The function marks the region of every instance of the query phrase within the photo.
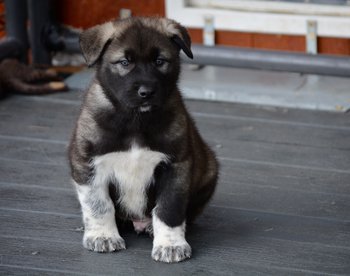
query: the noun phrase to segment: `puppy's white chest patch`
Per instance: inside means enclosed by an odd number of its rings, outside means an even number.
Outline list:
[[[147,148],[141,148],[135,145],[133,145],[129,151],[118,152],[114,152],[93,158],[93,165],[95,170],[94,185],[106,181],[111,181],[116,183],[119,193],[119,204],[129,215],[143,218],[147,203],[146,192],[149,185],[153,180],[154,171],[157,165],[161,162],[167,162],[168,158],[166,155],[160,152],[152,151]]]

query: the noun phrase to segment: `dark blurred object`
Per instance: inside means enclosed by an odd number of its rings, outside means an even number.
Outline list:
[[[21,42],[17,39],[13,37],[8,37],[0,40],[0,61],[6,58],[15,58],[24,61],[25,59],[25,54],[26,50]]]
[[[43,33],[44,31],[43,41],[46,48],[52,51],[63,51],[69,53],[80,53],[79,41],[79,37],[80,31],[76,29],[72,28],[65,27],[61,25],[57,24],[47,24],[44,28]]]
[[[43,70],[39,69],[35,69],[27,65],[21,63],[15,59],[4,59],[0,64],[0,99],[11,93],[31,95],[46,94],[61,91],[67,90],[67,88],[55,71],[51,69]]]
[[[44,41],[44,37],[46,36],[45,30],[47,26],[51,24],[51,18],[53,18],[52,5],[51,6],[52,0],[28,0],[28,13],[30,22],[29,29],[29,36],[30,44],[32,55],[32,60],[34,64],[51,64],[51,60],[50,51],[46,46]],[[13,1],[11,0],[7,0],[6,5],[8,1]],[[7,6],[4,7],[7,9]]]
[[[1,51],[0,58],[2,59],[6,57],[17,57],[23,62],[27,62],[27,57],[26,52],[29,46],[26,26],[27,22],[27,1],[19,0],[5,0],[5,18],[6,39],[0,42],[0,49],[5,51]],[[11,48],[13,51],[11,52]]]
[[[6,41],[6,45],[2,46],[3,40],[0,44],[0,50],[6,49],[6,53],[2,52],[0,56],[1,59],[8,57],[17,57],[23,62],[27,63],[27,50],[31,48],[31,55],[33,64],[46,65],[51,65],[51,52],[54,51],[67,49],[66,44],[71,45],[69,38],[70,36],[66,39],[61,38],[62,34],[66,35],[67,31],[60,29],[54,20],[55,16],[53,9],[52,0],[5,0],[5,10]],[[11,47],[16,54],[16,56],[8,51]],[[73,45],[77,45],[77,41],[74,41]],[[77,35],[73,36],[76,40]],[[8,40],[12,43],[7,42]]]
[[[23,62],[27,63],[27,51],[30,47],[32,51],[32,59],[34,63],[41,64],[50,64],[51,59],[48,50],[44,47],[42,39],[43,31],[45,24],[48,24],[50,16],[49,15],[50,0],[5,0],[5,14],[6,38],[11,40],[13,39],[17,41],[17,45],[12,45],[14,52],[21,52],[19,59]],[[30,23],[29,34],[29,39],[27,30],[28,18]],[[11,55],[6,56],[2,53],[1,58],[13,56]]]

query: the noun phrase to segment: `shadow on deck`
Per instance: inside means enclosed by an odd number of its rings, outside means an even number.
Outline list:
[[[214,198],[201,218],[188,230],[188,240],[193,248],[193,258],[182,263],[170,265],[154,262],[151,258],[151,239],[146,236],[129,233],[124,234],[128,249],[122,252],[110,254],[97,254],[86,251],[81,244],[82,235],[79,205],[70,183],[66,155],[67,142],[79,108],[81,93],[73,92],[43,97],[12,97],[0,102],[0,254],[0,275],[45,275],[72,274],[91,275],[245,275],[264,274],[269,275],[350,274],[350,114],[339,114],[327,112],[255,107],[250,105],[192,101],[186,101],[203,136],[216,151],[222,167],[220,181]]]

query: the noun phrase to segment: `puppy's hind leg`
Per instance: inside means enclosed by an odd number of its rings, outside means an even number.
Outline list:
[[[125,249],[125,243],[118,230],[115,219],[115,211],[113,203],[108,192],[108,183],[99,183],[99,185],[94,184],[84,185],[75,184],[78,196],[82,209],[84,225],[85,229],[84,233],[83,242],[84,247],[92,251],[99,252],[110,252]]]

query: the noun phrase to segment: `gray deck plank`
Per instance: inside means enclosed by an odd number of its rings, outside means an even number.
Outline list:
[[[327,194],[340,194],[345,195],[350,194],[350,184],[349,186],[350,176],[346,170],[344,173],[335,172],[331,173],[327,171],[313,170],[306,168],[296,168],[285,166],[277,166],[261,162],[262,163],[243,162],[239,160],[236,162],[225,162],[221,161],[220,183],[232,192],[229,187],[233,188],[237,185],[248,186],[264,186],[276,189],[280,189],[286,191],[294,190],[303,193],[313,192]]]
[[[0,188],[1,197],[0,198],[0,208],[21,209],[26,210],[50,212],[69,213],[73,212],[78,213],[79,211],[79,204],[76,198],[75,193],[73,189],[59,190],[58,189],[54,191],[45,189],[34,189],[31,187],[21,186],[20,190],[17,185],[13,185],[10,183],[1,183]]]
[[[70,177],[70,173],[69,169],[68,164],[58,165],[38,163],[33,163],[24,161],[14,160],[2,160],[0,157],[0,172],[1,178],[0,183],[9,183],[27,185],[34,185],[42,187],[53,188],[64,188],[68,189],[72,188]]]
[[[256,161],[261,162],[274,163],[287,166],[294,166],[305,167],[310,169],[314,168],[320,170],[327,170],[331,172],[344,171],[348,171],[350,163],[350,155],[348,151],[339,149],[327,148],[316,148],[308,146],[299,147],[298,145],[278,144],[273,144],[250,141],[236,141],[221,137],[215,140],[206,139],[213,148],[219,143],[218,156],[235,160],[239,159]],[[32,161],[56,164],[62,164],[67,162],[67,145],[45,141],[40,142],[29,140],[13,139],[10,137],[0,137],[0,150],[2,154],[1,158]]]
[[[230,137],[231,141],[259,142],[316,147],[323,147],[339,149],[350,150],[350,148],[347,137],[350,135],[350,127],[348,130],[342,129],[335,129],[315,128],[306,137],[305,133],[310,129],[306,126],[291,126],[283,125],[279,126],[258,122],[250,122],[246,120],[223,122],[215,118],[205,118],[201,116],[193,116],[199,129],[205,138],[215,140],[219,142],[221,137]],[[52,118],[39,119],[33,114],[22,114],[26,119],[15,118],[7,118],[6,121],[0,122],[0,136],[22,137],[46,139],[63,143],[69,139],[73,126],[72,115],[64,120],[57,120],[54,118],[59,116],[62,109]]]
[[[308,161],[307,167],[315,167],[345,170],[349,169],[350,159],[348,137],[350,130],[345,129],[323,129],[315,128],[306,136],[307,126],[298,126],[268,125],[270,124],[244,122],[240,121],[238,125],[234,123],[211,118],[197,118],[199,127],[205,138],[214,146],[220,146],[217,150],[219,154],[223,152],[236,159],[240,158],[271,162],[271,158],[275,163],[301,165],[300,159]],[[17,146],[12,140],[26,140],[30,142],[39,142],[43,139],[47,139],[49,143],[66,145],[74,120],[71,119],[76,110],[67,110],[58,105],[50,105],[39,101],[34,103],[39,105],[33,110],[40,110],[38,115],[25,106],[23,110],[30,110],[29,114],[19,112],[15,114],[22,114],[23,120],[16,116],[12,118],[5,118],[0,124],[0,139],[11,140],[4,143],[4,147],[8,147],[14,153],[19,156],[12,148]],[[21,152],[25,158],[27,149]],[[41,148],[42,154],[46,152],[45,148]],[[322,147],[321,151],[316,147]],[[311,156],[306,160],[305,156]],[[32,146],[28,148],[35,150]],[[39,138],[30,140],[29,138]],[[254,156],[259,156],[258,160]]]
[[[314,192],[303,192],[296,190],[290,190],[276,189],[266,186],[262,186],[236,185],[229,182],[225,183],[221,182],[210,204],[226,208],[241,208],[251,210],[259,210],[267,212],[275,212],[283,214],[316,217],[332,218],[340,220],[350,220],[350,199],[348,195],[336,194],[325,194]],[[19,209],[26,209],[30,203],[29,210],[37,211],[41,210],[64,213],[68,212],[79,206],[72,188],[67,187],[67,182],[61,185],[57,185],[55,190],[49,189],[42,183],[30,185],[15,185],[11,183],[0,183],[0,191],[2,195],[0,199],[0,207],[5,207]],[[57,204],[57,196],[62,204]]]
[[[3,264],[20,265],[44,266],[49,269],[62,269],[73,271],[107,274],[117,271],[123,275],[130,273],[136,274],[141,273],[154,275],[155,271],[160,275],[175,273],[190,274],[204,272],[208,275],[226,275],[229,271],[233,274],[246,272],[249,266],[263,272],[267,269],[271,269],[270,273],[274,273],[274,268],[282,269],[286,272],[307,272],[335,274],[344,274],[350,268],[347,262],[350,256],[350,249],[325,246],[320,244],[310,244],[274,239],[249,237],[244,239],[233,239],[231,235],[222,234],[220,239],[215,238],[215,233],[202,233],[201,238],[188,238],[194,249],[194,257],[189,261],[171,266],[153,262],[150,257],[151,242],[148,237],[138,237],[135,242],[126,241],[129,245],[127,250],[111,254],[99,254],[88,252],[82,248],[79,242],[66,242],[51,240],[23,238],[0,237],[2,245],[0,252]],[[40,252],[34,256],[33,252]]]
[[[12,265],[0,264],[0,275],[13,276],[38,276],[36,275],[45,276],[50,276],[61,275],[59,276],[66,275],[82,275],[82,274],[69,271],[63,271],[61,270],[60,272],[37,267],[29,266],[24,267],[23,265]]]
[[[251,210],[272,211],[276,210],[280,213],[308,216],[320,216],[349,219],[349,194],[348,176],[341,178],[321,172],[306,175],[306,171],[301,173],[297,169],[295,175],[301,174],[308,180],[281,176],[271,177],[281,172],[275,171],[273,175],[269,170],[267,176],[263,167],[262,169],[239,167],[232,171],[232,167],[222,168],[226,174],[220,182],[215,196],[211,204],[231,208],[245,208]],[[48,205],[47,202],[55,201],[51,193],[57,191],[62,195],[70,193],[74,190],[71,186],[68,168],[63,166],[54,166],[12,161],[12,165],[0,160],[0,169],[4,169],[4,177],[0,183],[0,189],[4,195],[0,200],[4,206],[11,206],[11,208],[23,208],[27,205],[26,201],[16,201],[17,196],[22,195],[27,200],[33,200],[32,207],[41,208]],[[27,168],[26,172],[17,177],[20,168]],[[51,211],[64,212],[53,205]],[[293,204],[296,200],[301,203],[297,206]],[[329,187],[320,192],[318,188]],[[334,187],[330,181],[335,181]],[[15,183],[11,182],[15,179]]]
[[[248,141],[258,141],[272,143],[283,143],[297,145],[304,145],[324,147],[334,147],[344,149],[350,149],[348,142],[347,137],[350,132],[350,127],[338,126],[336,125],[340,118],[349,117],[343,114],[337,114],[338,118],[334,121],[332,125],[314,124],[313,131],[309,135],[305,136],[305,132],[310,126],[309,124],[303,125],[296,122],[288,122],[295,123],[291,125],[271,123],[269,120],[262,120],[258,117],[255,121],[253,116],[243,118],[239,120],[231,119],[230,118],[218,120],[218,118],[209,113],[197,112],[194,116],[198,126],[205,136],[209,138],[230,137],[231,140]],[[70,132],[74,123],[73,117],[77,116],[79,106],[69,106],[51,103],[35,102],[32,103],[32,109],[22,103],[15,102],[15,107],[8,106],[0,107],[0,116],[4,116],[6,120],[0,123],[1,134],[6,135],[18,135],[19,131],[26,137],[40,138],[66,141],[70,136]],[[220,131],[218,136],[214,130]]]
[[[321,218],[315,218],[295,216],[283,214],[276,214],[260,211],[252,211],[230,208],[221,208],[210,206],[196,222],[188,227],[189,237],[199,238],[206,232],[231,234],[233,239],[246,238],[250,236],[257,238],[267,238],[310,243],[321,244],[332,247],[341,247],[350,248],[350,221],[328,220]],[[0,218],[3,224],[0,230],[0,236],[13,236],[15,232],[17,237],[52,239],[59,241],[70,241],[75,242],[82,240],[82,219],[79,213],[68,214],[42,213],[39,215],[28,210],[4,210],[0,209]],[[129,238],[136,238],[134,232],[121,233]],[[218,222],[217,217],[226,218]],[[332,240],[328,238],[332,236]]]
[[[219,115],[223,119],[225,118],[229,120],[239,120],[246,119],[283,125],[284,124],[306,124],[310,126],[315,125],[322,126],[330,126],[332,125],[346,127],[350,127],[350,120],[349,122],[350,114],[348,113],[340,113],[320,111],[314,111],[298,109],[293,109],[273,107],[256,106],[241,104],[224,103],[222,102],[214,103],[206,101],[198,101],[188,100],[186,103],[190,110],[195,113],[205,113],[214,116]]]
[[[329,127],[332,125],[346,127],[350,127],[350,113],[345,113],[327,112],[325,111],[294,109],[265,106],[256,106],[248,104],[227,103],[219,102],[212,102],[197,100],[186,100],[186,104],[191,112],[210,115],[215,117],[218,115],[231,120],[240,120],[244,119],[269,122],[271,123],[286,124],[296,124],[319,125]],[[79,107],[83,97],[83,93],[75,91],[71,91],[68,93],[61,93],[49,96],[31,97],[27,97],[26,101],[30,103],[36,102],[46,104],[58,104]],[[17,103],[22,101],[23,97],[19,96],[15,96],[8,100],[3,102],[2,106],[6,107],[7,105],[11,106],[13,102]],[[0,115],[1,113],[1,106],[0,108]]]
[[[65,165],[68,159],[67,156],[67,145],[55,144],[44,141],[39,143],[36,141],[29,141],[17,140],[9,138],[0,138],[0,150],[1,154],[0,159],[20,160],[35,163],[39,163],[57,165]]]
[[[350,176],[348,172],[340,173],[330,173],[326,171],[312,170],[305,168],[280,167],[264,163],[236,162],[221,162],[220,179],[220,184],[218,188],[222,187],[229,192],[234,192],[236,185],[265,187],[283,190],[287,192],[291,190],[298,191],[302,193],[310,193],[331,194],[350,195],[350,190],[349,180]],[[60,187],[71,188],[68,162],[59,165],[53,164],[35,163],[17,160],[0,159],[0,174],[2,177],[0,182],[19,184],[37,185],[51,188]]]

